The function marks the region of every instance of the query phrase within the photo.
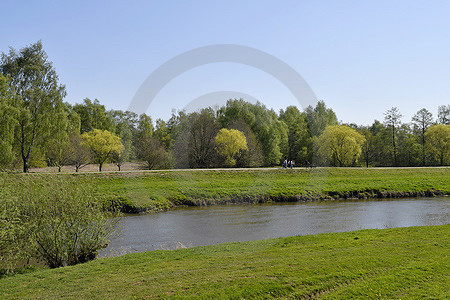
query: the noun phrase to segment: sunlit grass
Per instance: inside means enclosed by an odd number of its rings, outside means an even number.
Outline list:
[[[66,176],[75,177],[80,180],[80,184],[93,185],[98,194],[107,199],[117,199],[134,207],[142,207],[152,210],[163,210],[180,205],[198,205],[235,202],[248,203],[276,201],[284,201],[339,198],[374,197],[430,196],[441,193],[450,194],[450,168],[397,168],[375,169],[351,168],[318,168],[316,169],[300,169],[288,170],[280,169],[244,170],[174,171],[107,173],[88,173],[72,175],[68,174],[0,174],[0,181],[13,188],[18,180],[46,181],[51,176]]]
[[[121,257],[100,259],[86,264],[51,270],[38,271],[0,279],[0,294],[2,298],[45,298],[99,299],[112,298],[163,298],[171,296],[188,299],[197,298],[209,299],[224,298],[238,299],[261,298],[301,298],[305,299],[319,297],[327,299],[446,299],[450,297],[448,290],[449,283],[448,266],[450,262],[448,257],[450,225],[418,227],[322,234],[311,236],[301,236],[249,242],[226,244],[169,251],[158,251],[126,255]]]

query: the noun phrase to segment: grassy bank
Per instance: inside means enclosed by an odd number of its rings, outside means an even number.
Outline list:
[[[102,173],[64,174],[0,174],[0,183],[5,187],[15,188],[20,181],[32,181],[38,187],[40,182],[47,182],[56,176],[74,180],[81,184],[93,186],[99,195],[123,206],[129,213],[145,210],[162,210],[181,205],[202,205],[236,203],[253,203],[258,202],[348,198],[374,198],[428,196],[450,193],[450,168],[397,168],[375,169],[345,168],[318,168],[316,169],[296,169],[292,170],[274,169],[228,170],[196,170],[174,171]]]
[[[0,294],[2,298],[124,298],[163,297],[176,296],[182,298],[308,298],[343,299],[355,298],[374,299],[445,299],[449,297],[448,257],[450,225],[402,228],[300,236],[242,243],[234,243],[169,251],[158,251],[126,255],[121,257],[101,259],[81,265],[12,276],[0,279]]]

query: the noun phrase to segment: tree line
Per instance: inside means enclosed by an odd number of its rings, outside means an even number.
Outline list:
[[[296,106],[290,106],[278,113],[260,103],[253,104],[240,99],[231,99],[223,106],[217,109],[207,108],[191,113],[183,111],[174,112],[169,120],[158,119],[155,123],[147,114],[138,115],[131,111],[108,110],[97,100],[85,99],[80,103],[74,105],[64,102],[66,92],[40,41],[18,51],[12,48],[8,53],[2,53],[0,64],[0,169],[22,169],[25,173],[32,167],[56,166],[60,171],[62,166],[72,165],[76,171],[91,163],[98,164],[100,172],[104,163],[113,161],[120,170],[125,161],[142,161],[148,169],[171,168],[252,167],[278,165],[285,159],[293,160],[299,165],[342,166],[427,166],[449,165],[450,141],[450,105],[439,106],[437,119],[425,108],[418,111],[409,123],[403,123],[401,113],[394,107],[386,111],[382,121],[375,120],[369,127],[339,122],[335,113],[322,101],[301,111]]]

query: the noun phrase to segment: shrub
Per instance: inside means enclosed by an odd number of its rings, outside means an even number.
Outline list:
[[[106,245],[109,237],[113,233],[115,221],[103,209],[103,202],[96,198],[88,185],[81,184],[57,178],[53,178],[44,184],[38,185],[30,182],[21,184],[15,187],[15,195],[2,200],[2,206],[6,204],[10,206],[7,213],[3,213],[2,225],[5,236],[12,236],[16,232],[23,233],[21,229],[26,228],[26,233],[18,237],[11,246],[5,248],[9,251],[20,246],[24,247],[20,252],[43,261],[52,268],[85,262],[95,258],[98,250]],[[10,257],[8,261],[14,261]]]

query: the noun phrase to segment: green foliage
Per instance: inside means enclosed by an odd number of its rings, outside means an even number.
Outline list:
[[[20,262],[25,261],[29,258],[31,254],[29,250],[31,242],[28,224],[29,224],[29,220],[27,216],[23,214],[23,204],[17,200],[17,195],[6,189],[2,186],[2,191],[0,194],[0,270],[5,270],[8,272],[14,269]]]
[[[446,165],[449,163],[450,153],[450,125],[438,124],[440,125],[434,125],[429,128],[425,135],[428,141],[429,149],[430,152],[435,159],[438,160],[440,165]]]
[[[425,142],[426,144],[425,134],[428,128],[432,125],[433,125],[433,119],[432,114],[426,109],[424,108],[420,110],[413,116],[412,120],[414,128],[414,130],[419,134],[416,134],[420,137],[422,154],[422,166],[426,165],[426,147]]]
[[[69,133],[69,146],[68,148],[69,164],[74,166],[76,172],[90,162],[91,158],[91,154],[88,148],[84,145],[83,140],[81,136],[78,131]]]
[[[307,145],[309,136],[308,131],[308,126],[306,120],[306,114],[302,114],[297,107],[293,106],[288,106],[284,112],[283,109],[280,113],[280,119],[287,125],[288,131],[288,144],[287,157],[291,160],[302,162],[308,159],[307,154],[304,149]]]
[[[449,299],[448,256],[450,225],[432,226],[360,231],[289,237],[257,241],[233,243],[168,251],[158,251],[130,254],[119,257],[102,259],[69,268],[39,271],[3,278],[0,282],[0,292],[4,298],[64,298],[85,299],[140,298],[150,297],[157,298],[210,299],[307,299],[319,298],[334,299]]]
[[[312,137],[319,136],[321,135],[327,126],[337,125],[338,123],[337,118],[334,112],[331,108],[327,108],[324,101],[317,101],[316,107],[308,106],[305,110],[306,118],[309,132]]]
[[[222,128],[216,136],[215,140],[219,154],[223,155],[226,159],[225,164],[231,167],[236,164],[236,159],[234,158],[240,151],[244,151],[248,149],[245,135],[241,131],[234,129],[230,129]]]
[[[199,113],[192,113],[189,117],[189,127],[185,128],[185,135],[183,136],[184,140],[180,140],[182,148],[177,150],[182,151],[187,148],[189,166],[195,168],[203,168],[217,165],[217,160],[215,148],[215,138],[218,132],[219,128],[214,112],[210,107],[206,109],[202,109]]]
[[[149,170],[150,169],[165,169],[170,167],[170,161],[169,156],[167,152],[161,144],[159,140],[155,137],[151,135],[143,135],[139,140],[136,146],[137,157],[145,162]]]
[[[88,186],[69,178],[50,177],[42,181],[35,181],[21,180],[14,185],[4,185],[0,199],[1,213],[0,218],[1,234],[0,251],[3,268],[12,268],[20,259],[31,258],[42,261],[51,268],[84,262],[94,259],[98,250],[104,246],[114,227],[114,222],[103,209],[103,203]]]
[[[17,120],[19,111],[18,106],[18,99],[14,92],[10,86],[10,78],[3,76],[0,72],[0,168],[10,166],[15,157],[13,146],[14,144],[14,135],[15,129],[18,124]]]
[[[285,123],[280,121],[276,113],[272,110],[267,109],[262,103],[251,104],[241,99],[239,100],[228,100],[226,106],[220,108],[217,113],[219,122],[223,128],[229,127],[232,123],[240,121],[245,123],[251,128],[262,148],[264,156],[264,164],[268,166],[273,165],[278,165],[282,157],[286,154],[288,146],[288,129]]]
[[[58,133],[63,127],[60,122],[65,120],[63,98],[66,96],[65,87],[58,82],[58,76],[42,47],[42,43],[40,41],[22,49],[18,52],[11,48],[8,54],[3,53],[1,58],[0,67],[1,73],[10,77],[9,85],[13,88],[19,99],[16,108],[19,110],[17,118],[18,126],[15,131],[15,137],[18,143],[17,147],[21,155],[23,162],[23,171],[27,173],[29,166],[29,161],[34,149],[44,145],[48,138]]]
[[[391,133],[391,145],[390,149],[392,154],[393,161],[392,159],[393,166],[397,166],[398,165],[398,161],[397,157],[398,153],[398,138],[397,134],[398,128],[401,124],[401,120],[402,116],[397,107],[392,107],[392,108],[385,112],[385,119],[384,123],[389,129]]]
[[[164,147],[167,150],[171,149],[172,145],[173,147],[173,142],[171,134],[169,129],[167,126],[166,122],[161,119],[157,119],[156,124],[156,129],[154,132],[154,136],[157,137],[160,142]]]
[[[98,98],[93,101],[86,97],[83,104],[77,104],[73,106],[73,110],[79,115],[81,124],[80,127],[81,133],[89,132],[95,129],[114,131],[114,126],[112,118],[108,115],[104,105],[100,104]]]
[[[334,126],[328,126],[318,140],[319,146],[319,152],[326,158],[331,161],[332,165],[336,165],[341,167],[346,166],[351,166],[356,164],[362,152],[362,146],[365,141],[365,137],[354,129],[344,125],[336,125]]]
[[[236,158],[236,167],[261,167],[264,163],[264,158],[261,143],[257,139],[255,135],[249,125],[242,120],[236,120],[231,122],[228,126],[231,129],[235,129],[240,131],[244,133],[248,149],[249,150],[245,151],[239,152]]]
[[[123,151],[124,147],[121,142],[118,136],[106,130],[94,129],[93,131],[82,134],[83,144],[89,149],[92,154],[93,159],[94,163],[99,164],[99,171],[102,171],[102,166],[108,159],[112,159],[114,154],[119,155]]]
[[[450,104],[446,105],[442,105],[438,107],[438,122],[441,124],[446,125],[450,125]]]

